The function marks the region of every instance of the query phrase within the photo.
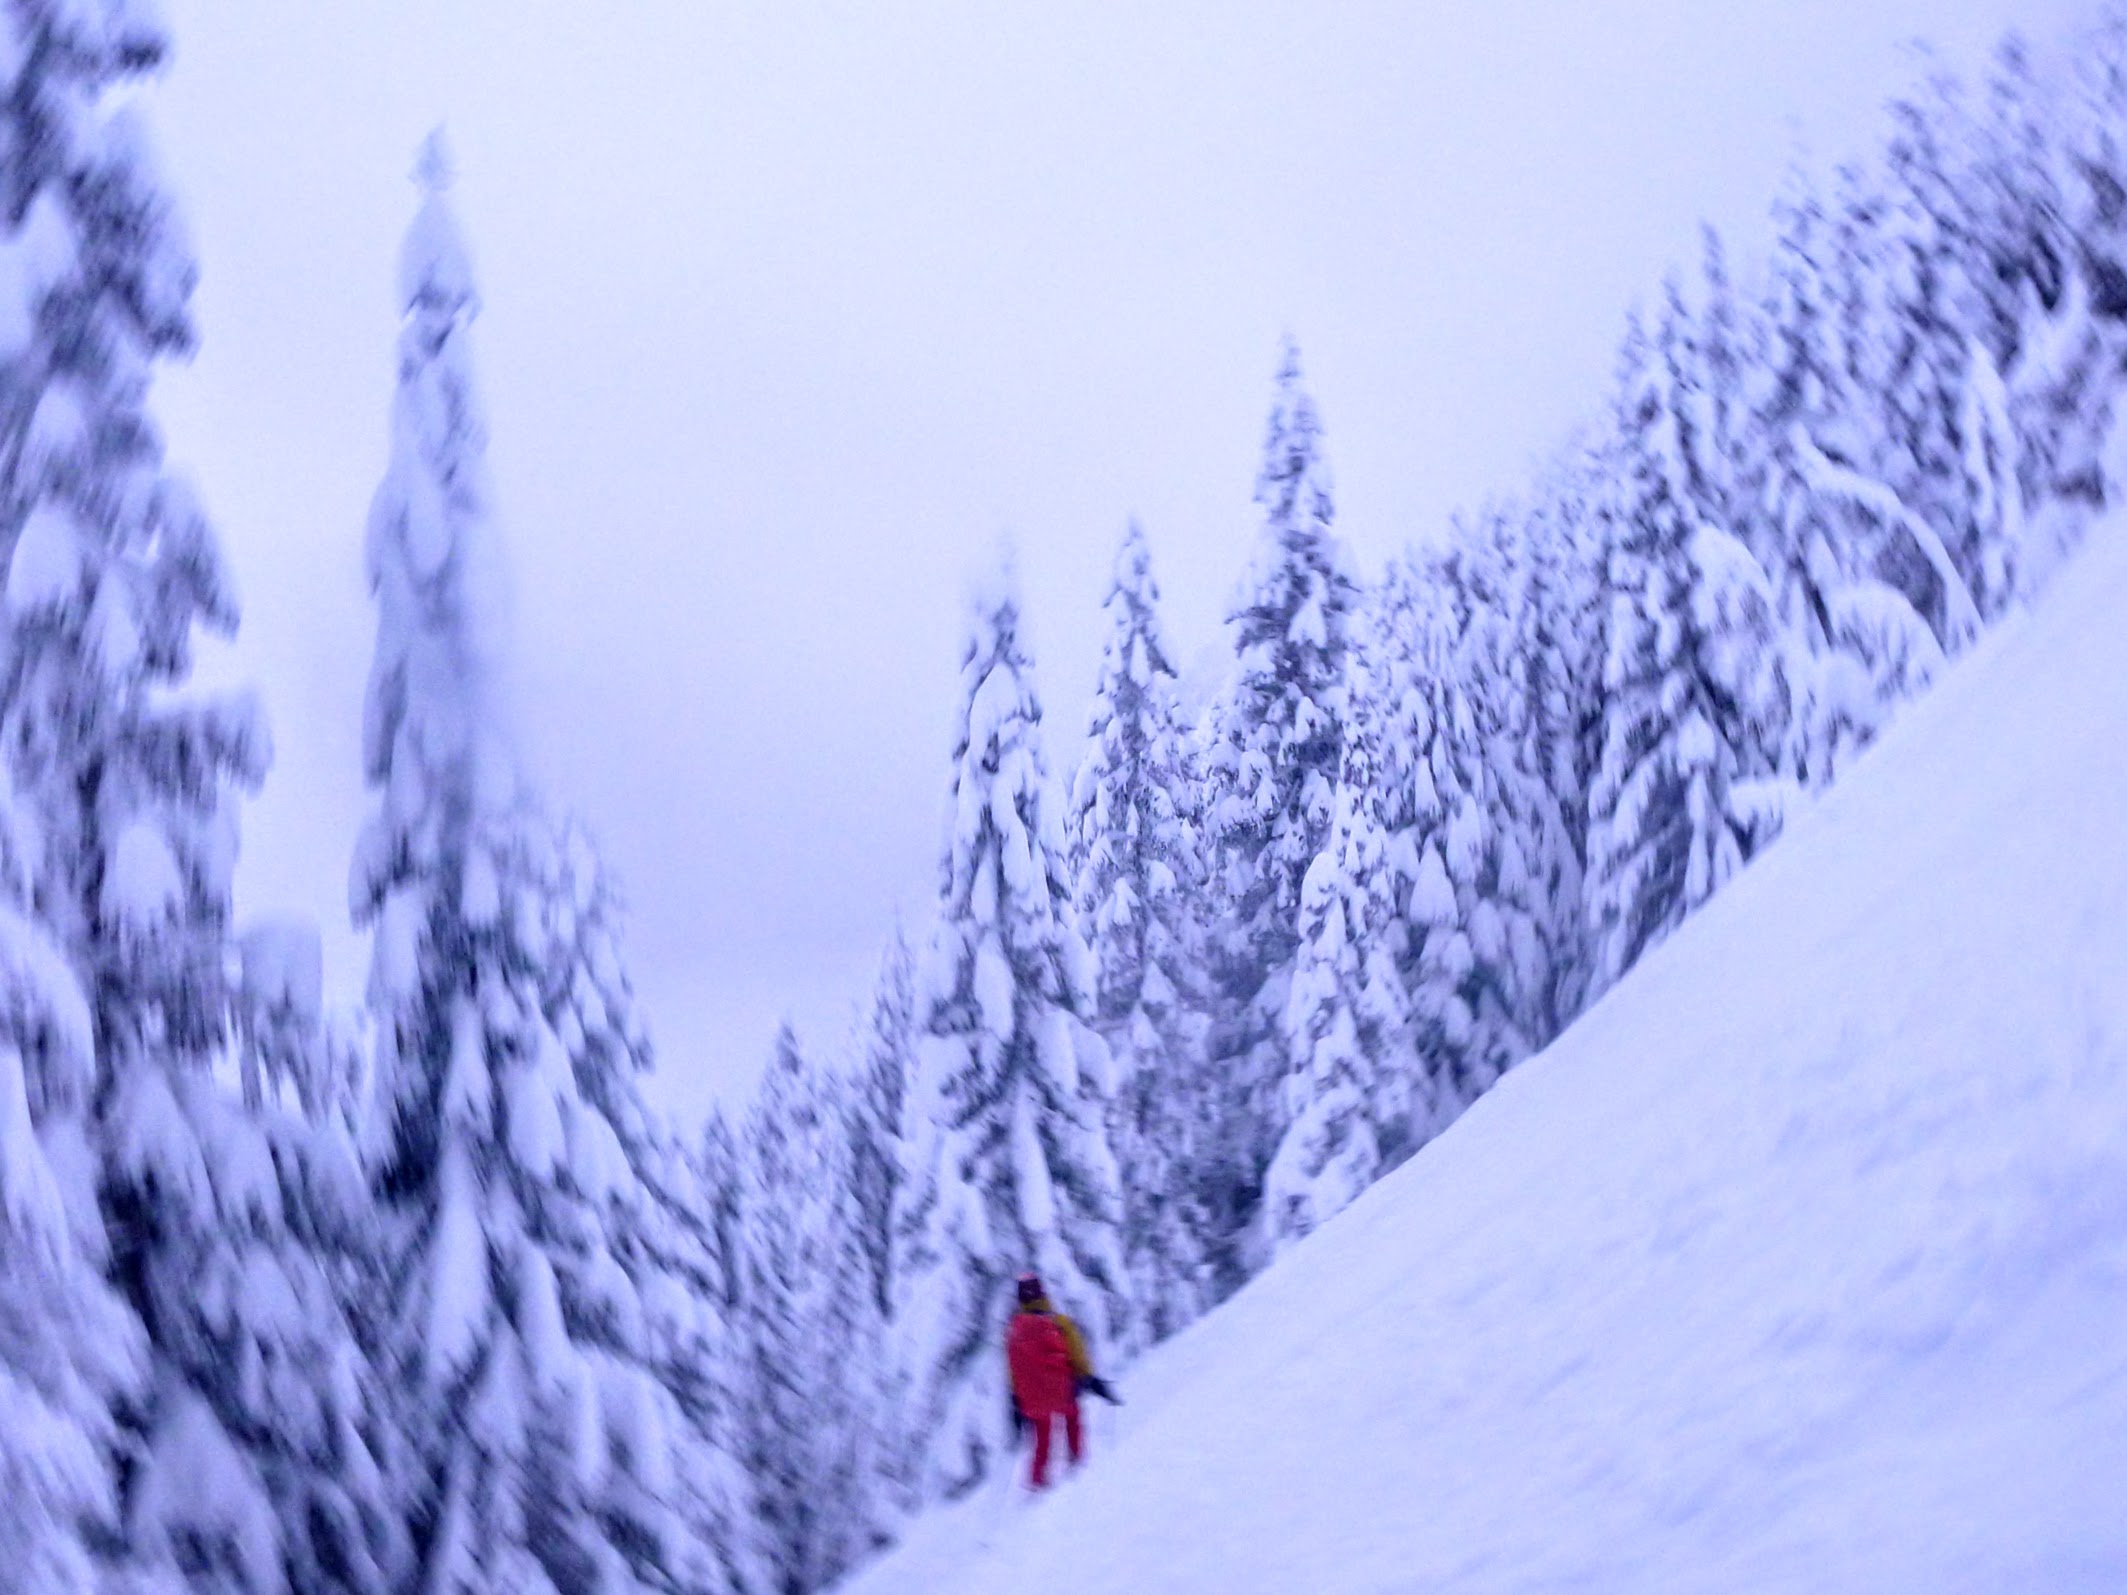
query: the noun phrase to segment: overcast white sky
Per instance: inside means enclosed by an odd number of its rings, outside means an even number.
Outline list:
[[[2053,41],[2091,8],[2074,0],[1474,0],[1463,3],[718,3],[714,0],[169,0],[179,56],[152,109],[203,260],[201,357],[159,389],[173,447],[216,513],[247,604],[238,651],[213,670],[257,681],[271,710],[279,763],[246,822],[243,910],[315,915],[337,987],[358,991],[367,954],[346,926],[345,863],[362,814],[358,716],[374,626],[359,567],[363,517],[384,462],[395,322],[392,262],[415,197],[405,177],[424,131],[446,120],[461,172],[456,197],[485,290],[480,352],[535,767],[557,803],[591,822],[633,901],[632,965],[662,1052],[665,1098],[684,1113],[749,1085],[785,1012],[814,1040],[835,1041],[899,905],[919,928],[933,887],[965,577],[1007,531],[1018,546],[1056,755],[1072,758],[1098,653],[1105,571],[1126,516],[1145,520],[1183,653],[1208,647],[1252,536],[1250,492],[1279,336],[1297,334],[1324,414],[1344,529],[1368,567],[1489,492],[1512,489],[1600,395],[1624,313],[1713,219],[1751,253],[1797,137],[1826,160],[1868,149],[1884,96],[1912,80],[1916,35],[1973,64],[2008,23]]]

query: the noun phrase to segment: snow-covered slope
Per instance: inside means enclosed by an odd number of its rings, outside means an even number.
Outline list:
[[[1997,633],[1768,855],[1547,1052],[1510,1076],[1449,1133],[1226,1306],[1133,1371],[1127,1429],[1068,1487],[1030,1507],[996,1489],[916,1525],[906,1547],[850,1584],[861,1595],[1352,1594],[1377,1591],[1971,1592],[2127,1590],[2127,527],[2111,525],[2032,616]]]

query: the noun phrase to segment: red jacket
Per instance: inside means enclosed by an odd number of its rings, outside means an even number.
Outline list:
[[[1076,1405],[1076,1376],[1066,1337],[1056,1319],[1045,1313],[1021,1310],[1014,1315],[1007,1334],[1007,1355],[1013,1393],[1021,1410],[1031,1418],[1066,1412]]]

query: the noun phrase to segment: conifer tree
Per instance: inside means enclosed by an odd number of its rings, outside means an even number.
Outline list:
[[[1955,431],[1966,351],[1960,329],[1977,306],[1960,256],[1958,178],[1945,138],[1951,123],[1946,106],[1909,99],[1893,105],[1896,128],[1887,152],[1892,185],[1881,215],[1880,259],[1887,312],[1872,329],[1885,345],[1874,363],[1882,440],[1878,476],[1915,520],[1943,537],[1955,523],[1961,453]],[[1945,632],[1958,625],[1945,573],[1915,568],[1902,572],[1897,584],[1909,592],[1947,646],[1955,646]]]
[[[170,1221],[160,1179],[154,1192],[166,1242],[142,1269],[158,1360],[184,1381],[166,1380],[164,1417],[132,1503],[137,1525],[159,1524],[160,1544],[196,1589],[384,1592],[405,1573],[405,1535],[387,1491],[390,1433],[376,1421],[374,1373],[358,1342],[348,1304],[372,1279],[370,1207],[345,1115],[347,1060],[323,1013],[321,956],[314,927],[266,924],[245,934],[234,1018],[245,1092],[241,1100],[197,1071],[176,1082],[173,1096],[200,1142],[203,1172],[215,1195],[215,1218],[181,1231]]]
[[[1176,673],[1166,651],[1158,616],[1159,596],[1143,531],[1133,520],[1122,541],[1105,605],[1110,626],[1090,717],[1088,749],[1074,783],[1070,824],[1077,923],[1093,957],[1096,1024],[1112,1049],[1119,1081],[1111,1124],[1124,1195],[1123,1242],[1133,1299],[1135,1339],[1146,1344],[1173,1334],[1207,1306],[1209,1226],[1195,1149],[1212,1106],[1202,1074],[1203,1012],[1201,906],[1204,872],[1199,839],[1194,748],[1180,712]]]
[[[1039,1271],[1059,1308],[1076,1317],[1098,1353],[1126,1330],[1126,1286],[1119,1244],[1120,1194],[1106,1127],[1112,1085],[1106,1048],[1085,1021],[1091,1005],[1089,958],[1069,922],[1063,836],[1038,737],[1041,713],[1010,580],[978,599],[962,661],[962,699],[937,919],[918,972],[918,1077],[910,1098],[911,1172],[899,1228],[905,1242],[895,1317],[912,1383],[912,1472],[923,1499],[963,1494],[997,1466],[1007,1440],[1001,1340],[1017,1272]]]
[[[365,774],[382,799],[356,850],[349,893],[357,925],[374,931],[369,999],[378,1019],[376,1197],[388,1227],[387,1296],[371,1335],[391,1376],[404,1453],[398,1482],[424,1588],[469,1595],[519,1582],[533,1590],[557,1587],[531,1549],[531,1478],[530,1388],[552,1370],[530,1367],[534,1336],[548,1352],[559,1331],[558,1289],[544,1253],[523,1241],[530,1217],[512,1151],[524,1152],[536,1178],[553,1173],[553,1147],[533,1143],[537,1128],[559,1129],[556,1093],[567,1068],[558,1040],[526,1059],[498,1045],[535,1005],[526,971],[506,969],[497,853],[514,840],[515,783],[492,720],[496,662],[480,589],[490,509],[483,420],[473,388],[468,335],[478,304],[469,264],[444,194],[450,177],[438,140],[430,140],[418,171],[423,203],[401,253],[399,288],[403,308],[390,466],[370,513],[366,564],[380,619],[363,729]],[[524,1103],[505,1114],[495,1101],[503,1085]]]
[[[2118,499],[2119,463],[2107,442],[2113,437],[2120,319],[2127,310],[2127,159],[2121,151],[2127,132],[2127,18],[2114,12],[2081,43],[2076,71],[2049,96],[2062,109],[2047,154],[2058,175],[2064,276],[2057,300],[2032,317],[2020,347],[2008,396],[2027,494],[2021,582],[2026,593],[2038,590],[2061,559],[2079,544],[2094,516]]]
[[[469,265],[445,196],[449,172],[434,138],[419,165],[423,200],[401,258],[403,317],[391,461],[371,512],[367,558],[380,621],[365,724],[365,768],[380,805],[357,846],[351,893],[358,923],[374,929],[371,993],[380,1028],[374,1189],[387,1226],[387,1284],[373,1338],[386,1355],[406,1458],[399,1480],[421,1587],[438,1594],[714,1587],[725,1548],[700,1544],[701,1518],[683,1510],[673,1448],[684,1424],[659,1363],[669,1360],[671,1312],[646,1338],[645,1295],[667,1297],[673,1271],[649,1251],[644,1166],[655,1140],[631,1089],[642,1059],[591,870],[569,871],[516,768],[502,713],[484,427],[473,386],[467,334],[478,305]]]
[[[902,1401],[903,1385],[887,1322],[880,1321],[864,1288],[869,1265],[867,1217],[858,1201],[852,1142],[846,1134],[859,1081],[830,1071],[821,1077],[823,1115],[829,1128],[821,1268],[814,1280],[810,1314],[818,1442],[815,1448],[815,1487],[826,1508],[818,1529],[816,1563],[824,1588],[891,1543],[892,1493],[899,1485],[890,1412]]]
[[[1390,954],[1401,975],[1415,1061],[1407,1111],[1389,1155],[1397,1162],[1450,1122],[1457,1111],[1492,1081],[1481,1060],[1472,977],[1477,965],[1467,923],[1485,859],[1480,770],[1472,763],[1477,733],[1457,665],[1456,581],[1447,556],[1392,566],[1379,599],[1385,636],[1377,676],[1383,726],[1379,754],[1381,801],[1397,914],[1389,925]]]
[[[1348,696],[1349,629],[1357,588],[1333,525],[1334,504],[1315,405],[1303,381],[1297,347],[1287,342],[1255,495],[1264,517],[1253,569],[1228,618],[1238,662],[1238,679],[1215,711],[1207,775],[1213,798],[1208,825],[1214,870],[1211,891],[1222,927],[1212,955],[1221,1013],[1212,1044],[1223,1110],[1211,1154],[1220,1182],[1218,1219],[1230,1242],[1220,1261],[1227,1289],[1254,1270],[1252,1231],[1264,1173],[1283,1130],[1279,1097],[1288,1068],[1281,1022],[1299,943],[1304,879],[1331,828]]]
[[[324,1149],[292,1115],[254,1112],[225,1093],[212,1068],[232,1037],[230,891],[237,795],[263,777],[268,739],[248,697],[204,698],[186,691],[196,631],[233,632],[238,615],[212,530],[188,489],[169,472],[146,399],[155,363],[190,352],[194,261],[129,88],[168,54],[167,34],[142,7],[31,3],[0,16],[0,73],[7,81],[0,191],[11,273],[0,321],[0,526],[5,526],[6,669],[0,683],[0,743],[6,758],[8,896],[41,927],[16,968],[29,981],[45,951],[62,958],[87,1009],[88,1046],[63,1045],[49,1029],[17,1035],[24,1106],[54,1183],[41,1181],[22,1151],[23,1189],[57,1190],[70,1217],[64,1238],[27,1204],[17,1213],[21,1244],[42,1252],[57,1294],[49,1304],[85,1341],[30,1382],[70,1426],[59,1523],[80,1525],[85,1503],[114,1504],[83,1463],[117,1436],[108,1419],[119,1396],[130,1456],[123,1498],[97,1534],[97,1560],[131,1560],[146,1579],[224,1590],[371,1587],[382,1575],[376,1518],[364,1519],[366,1449],[355,1430],[360,1370],[337,1303],[322,1225],[344,1226]],[[78,1287],[97,1264],[120,1290],[125,1309]],[[54,1011],[49,990],[17,1009],[21,1023]]]
[[[760,1564],[773,1570],[771,1587],[780,1595],[810,1595],[833,1571],[827,1551],[832,1515],[848,1504],[825,1493],[822,1458],[835,1437],[822,1395],[844,1348],[822,1344],[816,1334],[823,1279],[834,1264],[829,1233],[835,1130],[824,1111],[819,1082],[788,1024],[781,1029],[746,1132],[746,1158],[752,1203],[745,1241],[745,1438],[741,1457],[752,1483]]]
[[[1540,767],[1532,665],[1543,649],[1531,611],[1530,570],[1519,523],[1508,511],[1495,507],[1469,526],[1446,566],[1465,616],[1452,658],[1469,707],[1469,744],[1462,752],[1481,829],[1473,864],[1457,892],[1473,958],[1466,992],[1474,1023],[1470,1060],[1481,1090],[1544,1042],[1554,979],[1543,923],[1563,847],[1562,826],[1545,772]]]
[[[885,1542],[879,1523],[880,1492],[888,1477],[880,1450],[886,1431],[879,1350],[883,1335],[869,1291],[869,1267],[853,1182],[850,1088],[855,1084],[812,1065],[786,1023],[746,1124],[744,1161],[748,1203],[743,1245],[741,1457],[751,1485],[752,1562],[762,1589],[793,1595],[824,1589]]]
[[[714,1245],[708,1211],[676,1135],[643,1096],[654,1054],[621,953],[622,907],[617,889],[585,828],[571,821],[555,836],[538,904],[543,911],[542,1014],[569,1055],[580,1096],[613,1135],[601,1149],[602,1172],[573,1182],[574,1209],[557,1228],[568,1248],[557,1261],[565,1312],[604,1389],[637,1408],[625,1456],[609,1472],[599,1514],[633,1530],[634,1575],[651,1587],[696,1590],[760,1587],[763,1575],[748,1559],[743,1525],[749,1499],[736,1462],[737,1415],[730,1370],[734,1326],[717,1305]],[[585,1121],[583,1139],[604,1142],[597,1123]]]
[[[139,1321],[100,1276],[105,1236],[92,1197],[66,1178],[88,1156],[84,1126],[96,1059],[88,1004],[59,952],[36,924],[9,905],[0,916],[0,1234],[0,1537],[23,1588],[83,1592],[98,1588],[104,1561],[97,1548],[115,1542],[120,1516],[114,1459],[121,1439],[114,1407],[139,1388],[148,1355]],[[16,850],[21,816],[10,811],[8,830],[9,897],[23,891]]]
[[[684,1591],[766,1591],[770,1584],[752,1530],[753,1488],[739,1459],[743,1444],[743,1374],[737,1301],[723,1293],[724,1254],[716,1223],[717,1189],[703,1178],[703,1162],[667,1136],[661,1138],[656,1175],[644,1178],[650,1202],[640,1209],[641,1249],[653,1268],[642,1290],[646,1325],[646,1364],[671,1395],[678,1414],[672,1449],[672,1504],[684,1529],[675,1559],[675,1588]]]
[[[903,1432],[909,1401],[909,1378],[894,1323],[903,1259],[896,1223],[909,1173],[908,1097],[914,1077],[917,1030],[914,955],[898,922],[885,952],[856,1049],[856,1073],[847,1085],[848,1233],[861,1283],[845,1285],[858,1308],[856,1336],[863,1346],[853,1399],[859,1410],[862,1477],[852,1491],[867,1504],[861,1530],[883,1538],[889,1520],[910,1497],[912,1487]]]
[[[1587,775],[1583,765],[1586,725],[1600,723],[1598,594],[1583,490],[1562,478],[1548,483],[1523,525],[1528,593],[1525,653],[1530,714],[1523,768],[1531,789],[1528,798],[1531,866],[1536,875],[1545,980],[1542,991],[1533,995],[1540,1045],[1562,1032],[1580,1010],[1591,966],[1583,899],[1587,854]]]
[[[1670,363],[1634,329],[1627,343],[1615,459],[1621,497],[1608,573],[1611,612],[1604,678],[1608,696],[1602,758],[1592,798],[1591,915],[1603,942],[1602,980],[1610,984],[1728,879],[1749,855],[1758,821],[1736,790],[1742,762],[1722,700],[1725,686],[1714,651],[1725,640],[1710,628],[1709,592],[1718,597],[1750,555],[1731,538],[1695,522],[1679,451]],[[1724,565],[1701,579],[1710,547],[1718,549]]]
[[[859,1073],[851,1094],[848,1132],[851,1148],[851,1177],[859,1239],[866,1262],[865,1290],[876,1318],[882,1326],[893,1317],[895,1266],[893,1222],[906,1162],[905,1106],[912,1072],[916,1022],[913,954],[903,930],[897,923],[882,961],[860,1040]]]
[[[1964,631],[1939,632],[1922,617],[1912,573],[1917,567],[1949,573],[1947,552],[1876,471],[1878,461],[1896,462],[1887,424],[1864,415],[1863,393],[1887,380],[1870,366],[1894,340],[1877,331],[1887,313],[1875,304],[1877,207],[1856,191],[1849,194],[1835,223],[1828,222],[1813,191],[1799,177],[1777,213],[1781,227],[1773,259],[1774,292],[1766,313],[1769,350],[1745,450],[1750,516],[1736,530],[1770,581],[1776,627],[1783,639],[1792,699],[1785,770],[1802,787],[1822,787],[1875,735],[1897,705],[1927,685]]]
[[[1988,283],[1998,266],[2015,277],[2021,268],[1987,258],[1982,225],[1969,211],[1969,191],[1980,185],[1967,169],[1969,120],[1954,80],[1936,78],[1932,104],[1915,97],[1893,106],[1897,127],[1888,149],[1892,193],[1882,207],[1877,250],[1885,278],[1881,311],[1869,328],[1880,462],[1871,484],[1888,496],[1877,511],[1888,531],[1877,561],[1928,621],[1944,653],[1955,653],[1973,639],[1994,603],[1989,580],[2005,577],[2008,559],[1986,546],[1989,533],[1969,518],[1968,445],[1961,435],[1973,379],[1986,383],[1985,365],[1976,371],[1970,355],[1974,341],[1986,347],[1994,371],[2014,350],[2020,318]],[[2007,290],[2012,303],[2023,298],[2020,284]]]
[[[1399,907],[1386,827],[1379,810],[1384,796],[1374,716],[1363,692],[1357,694],[1345,720],[1340,777],[1329,844],[1311,866],[1304,883],[1300,924],[1303,935],[1285,1017],[1286,1048],[1294,1063],[1281,1106],[1288,1126],[1267,1175],[1266,1208],[1271,1238],[1280,1249],[1302,1239],[1356,1198],[1409,1142],[1414,1083],[1408,1057],[1410,1025],[1390,933]]]
[[[745,1207],[737,1137],[720,1107],[712,1107],[705,1121],[697,1152],[693,1159],[694,1184],[699,1191],[712,1272],[712,1302],[727,1315],[737,1314],[743,1300],[743,1238]]]
[[[75,846],[86,823],[76,782],[114,733],[88,601],[97,598],[120,632],[135,619],[128,569],[111,556],[164,509],[178,536],[202,554],[214,621],[234,622],[210,536],[175,484],[160,475],[159,443],[134,391],[109,380],[113,360],[135,370],[190,347],[189,260],[167,228],[128,229],[167,203],[104,110],[110,93],[161,58],[166,43],[156,30],[111,31],[76,7],[48,4],[11,6],[0,18],[6,153],[0,160],[0,236],[14,269],[0,289],[0,553],[5,553],[7,668],[0,690],[6,785],[0,791],[0,993],[6,998],[0,1052],[0,1485],[0,1535],[25,1586],[87,1591],[119,1564],[121,1421],[147,1392],[148,1352],[138,1310],[105,1282],[112,1244],[101,1209],[97,1103],[110,1084],[101,985],[90,959],[92,864]],[[163,503],[99,507],[112,488],[148,487]],[[72,703],[82,690],[92,745],[75,752]],[[92,449],[91,422],[109,425],[109,461]],[[140,675],[140,643],[114,661],[126,677]],[[195,617],[180,603],[172,615],[182,647]]]

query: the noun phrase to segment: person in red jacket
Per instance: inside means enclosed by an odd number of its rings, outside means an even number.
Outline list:
[[[1007,1332],[1006,1345],[1015,1420],[1022,1416],[1034,1429],[1034,1444],[1029,1483],[1037,1491],[1046,1487],[1053,1420],[1063,1419],[1070,1461],[1076,1467],[1083,1459],[1083,1434],[1077,1394],[1081,1379],[1090,1377],[1082,1341],[1073,1325],[1050,1307],[1038,1277],[1028,1272],[1017,1279],[1017,1307]]]

